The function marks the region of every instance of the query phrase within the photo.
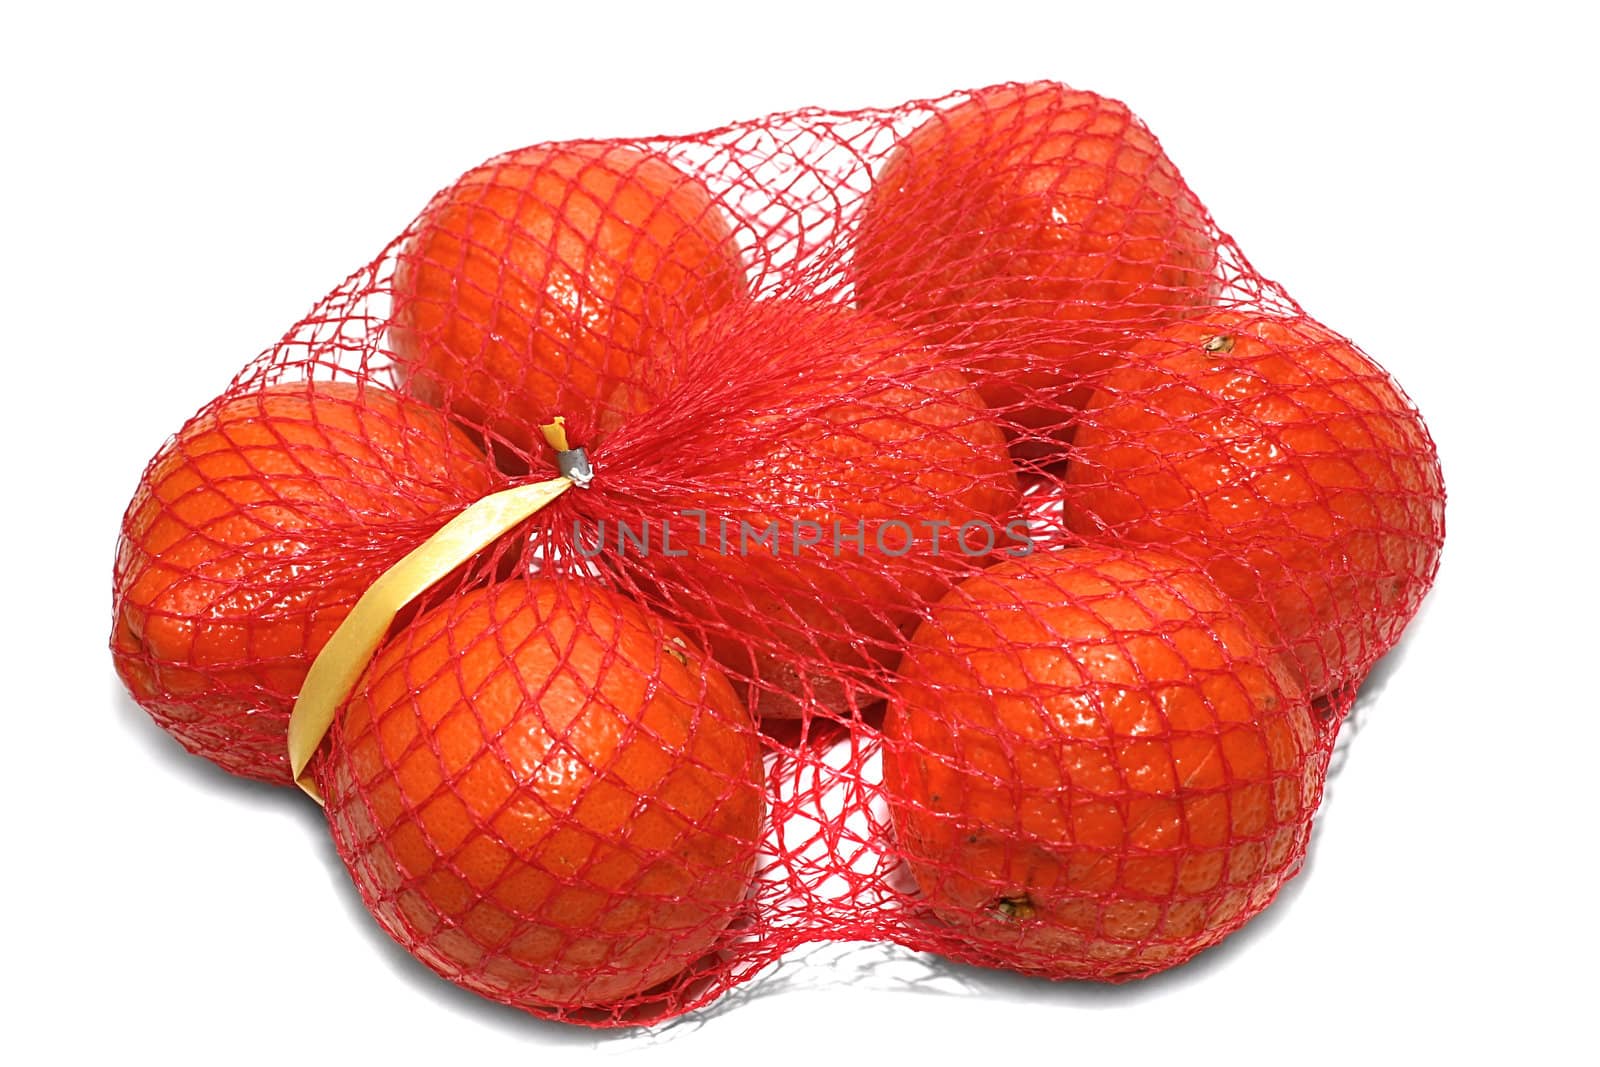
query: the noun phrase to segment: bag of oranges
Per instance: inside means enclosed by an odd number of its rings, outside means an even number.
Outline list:
[[[542,144],[471,169],[159,450],[127,510],[115,572],[113,657],[132,694],[186,748],[240,775],[305,787],[323,801],[338,850],[371,912],[399,943],[451,981],[537,1014],[597,1025],[649,1023],[702,1005],[806,940],[876,939],[1048,978],[1127,980],[1183,963],[1260,912],[1302,864],[1335,735],[1363,677],[1413,617],[1439,563],[1444,495],[1435,449],[1413,405],[1380,367],[1250,268],[1139,121],[1120,103],[1053,83],[1008,84],[880,111],[783,113],[690,137]]]

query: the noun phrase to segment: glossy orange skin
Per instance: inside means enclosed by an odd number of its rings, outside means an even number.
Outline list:
[[[316,770],[339,851],[372,912],[397,941],[442,976],[490,997],[527,1007],[567,1010],[616,1004],[675,977],[711,947],[739,908],[752,876],[763,811],[761,750],[749,716],[725,678],[668,625],[598,585],[535,578],[478,589],[424,614],[378,653],[335,724],[327,758]]]
[[[961,523],[982,521],[994,528],[997,551],[1013,546],[1003,531],[1021,493],[1003,436],[962,374],[925,364],[926,356],[908,337],[879,320],[836,305],[764,300],[714,324],[701,342],[759,365],[778,364],[796,376],[783,380],[780,401],[718,430],[718,440],[743,437],[760,442],[755,455],[731,451],[692,495],[668,495],[659,506],[664,515],[695,509],[706,512],[706,544],[701,545],[694,522],[681,519],[683,559],[653,559],[655,576],[674,585],[675,607],[709,626],[712,652],[735,679],[751,681],[746,700],[759,717],[797,718],[810,709],[847,717],[875,698],[858,692],[862,678],[897,661],[904,628],[918,609],[940,596],[962,571],[988,562],[962,552],[953,539]],[[777,521],[785,542],[774,552],[739,545],[739,521],[760,530]],[[804,521],[824,530],[820,543],[796,548],[793,532]],[[864,549],[834,538],[835,524],[848,535],[864,529]],[[877,545],[879,527],[894,519],[911,524],[910,531],[883,526],[885,551]],[[721,554],[721,518],[729,520],[728,555]],[[951,524],[938,533],[920,524],[928,519]],[[968,543],[981,548],[981,534],[973,530]]]
[[[1444,494],[1437,456],[1420,418],[1383,370],[1316,322],[1219,311],[1170,328],[1139,347],[1128,365],[1110,373],[1085,409],[1065,483],[1065,523],[1083,537],[1164,546],[1203,563],[1225,591],[1253,611],[1266,633],[1280,635],[1315,696],[1355,681],[1398,639],[1433,578],[1442,542]]]
[[[125,516],[115,572],[113,653],[117,671],[135,699],[187,748],[235,774],[288,785],[286,722],[309,665],[362,592],[399,553],[382,550],[397,531],[430,532],[453,511],[489,491],[491,474],[483,454],[434,410],[376,386],[300,381],[237,396],[191,422],[162,450],[140,484]]]
[[[728,222],[704,185],[657,154],[616,146],[575,142],[519,149],[470,171],[428,205],[396,264],[392,345],[408,390],[526,455],[543,446],[536,427],[562,415],[574,440],[592,446],[627,415],[648,405],[672,379],[671,338],[694,320],[746,294],[745,268]]]
[[[921,891],[916,901],[935,913],[954,952],[979,962],[1055,977],[1122,979],[1143,976],[1183,962],[1221,939],[1266,905],[1303,859],[1325,764],[1306,695],[1244,616],[1191,564],[1151,551],[1078,548],[1004,562],[951,590],[912,638],[886,719],[885,780],[895,831]]]
[[[1119,102],[1049,82],[988,88],[929,119],[903,140],[879,173],[863,209],[855,249],[853,274],[859,306],[879,312],[939,343],[967,347],[976,382],[986,401],[1023,430],[1062,431],[1097,373],[1114,364],[1133,339],[1184,314],[1187,308],[1211,302],[1218,250],[1203,210],[1149,131]]]

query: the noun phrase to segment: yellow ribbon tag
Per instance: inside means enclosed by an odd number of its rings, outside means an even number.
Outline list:
[[[551,503],[575,483],[565,476],[494,493],[475,502],[390,568],[367,589],[312,663],[294,706],[288,728],[288,750],[293,775],[299,787],[320,804],[324,801],[306,769],[325,737],[335,715],[363,673],[399,610],[513,527]]]
[[[540,427],[541,432],[547,444],[557,453],[569,451],[569,445],[564,426],[565,421],[563,416],[556,416],[553,422]]]

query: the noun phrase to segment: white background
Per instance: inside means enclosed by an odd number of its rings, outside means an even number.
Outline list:
[[[1,925],[11,1062],[159,1056],[171,1064],[232,1062],[557,1063],[616,1053],[647,1062],[1229,1063],[1500,1058],[1547,1061],[1576,1055],[1596,983],[1596,637],[1600,632],[1593,529],[1597,248],[1591,36],[1540,4],[1516,3],[1492,19],[1463,4],[1413,16],[1396,5],[1096,5],[916,4],[893,16],[849,5],[779,1],[689,14],[574,3],[552,15],[441,4],[426,14],[269,5],[248,16],[221,5],[189,12],[10,4],[0,34],[5,510],[6,759]],[[816,953],[729,997],[714,1013],[654,1033],[608,1035],[541,1022],[457,992],[392,946],[362,911],[311,804],[296,793],[234,782],[181,752],[122,695],[105,650],[114,528],[143,464],[167,433],[409,220],[433,191],[488,154],[539,139],[690,131],[780,108],[866,106],[1033,76],[1055,78],[1125,99],[1151,124],[1199,194],[1260,268],[1391,369],[1423,408],[1441,448],[1450,498],[1444,568],[1424,613],[1372,687],[1321,816],[1308,871],[1250,928],[1181,970],[1125,988],[1055,985],[951,967],[884,947]]]

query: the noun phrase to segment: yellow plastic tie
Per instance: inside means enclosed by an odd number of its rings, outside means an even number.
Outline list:
[[[548,445],[556,452],[565,452],[570,450],[564,427],[564,417],[558,415],[552,423],[540,427],[541,432]]]
[[[587,488],[592,481],[593,473],[585,449],[569,447],[564,425],[564,418],[558,415],[553,423],[539,427],[547,443],[554,450],[557,467],[562,476],[569,478],[578,488]]]
[[[343,705],[399,613],[407,604],[525,519],[547,506],[577,482],[571,476],[563,476],[490,494],[470,505],[384,573],[363,594],[312,663],[292,711],[288,729],[288,747],[291,769],[296,784],[321,805],[323,798],[306,770],[326,735],[339,708]],[[559,452],[582,451],[567,449],[562,419],[541,428],[547,441]]]

